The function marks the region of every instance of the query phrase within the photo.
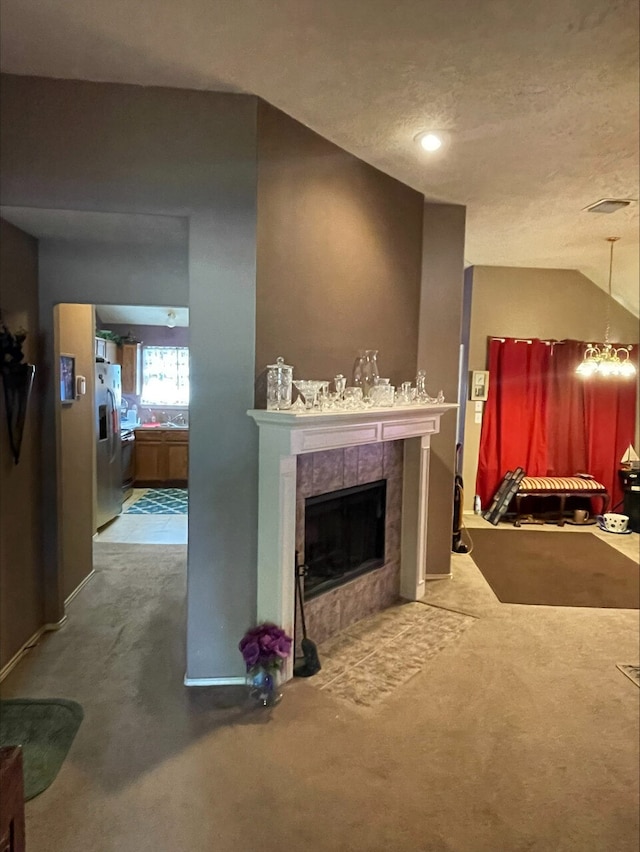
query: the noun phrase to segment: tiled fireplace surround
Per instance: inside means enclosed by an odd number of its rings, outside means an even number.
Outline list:
[[[391,441],[305,454],[297,457],[296,507],[296,548],[302,561],[304,554],[305,499],[352,486],[363,485],[383,479],[387,480],[385,523],[385,560],[382,566],[312,599],[304,605],[308,635],[316,642],[320,643],[362,618],[386,608],[399,598],[400,590],[400,564],[404,441]],[[296,617],[297,641],[301,638],[300,617]]]
[[[295,550],[303,550],[304,497],[387,477],[389,515],[387,520],[385,564],[380,568],[309,602],[308,634],[317,642],[358,619],[393,602],[399,592],[403,599],[416,600],[424,596],[426,580],[437,575],[426,575],[426,558],[428,535],[429,464],[430,436],[439,432],[441,417],[458,406],[444,403],[340,413],[249,410],[259,429],[257,620],[277,622],[292,636],[295,622]],[[293,676],[292,658],[287,659],[284,671],[285,680]],[[236,683],[236,678],[215,679],[217,683]]]

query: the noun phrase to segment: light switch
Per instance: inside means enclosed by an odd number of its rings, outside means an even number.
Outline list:
[[[475,402],[475,411],[478,412],[482,413],[483,409],[483,403],[482,401],[479,401]]]
[[[476,412],[475,415],[474,419],[476,424],[481,424],[482,422],[482,413],[480,412]]]

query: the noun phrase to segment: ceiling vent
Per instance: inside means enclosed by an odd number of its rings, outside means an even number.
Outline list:
[[[628,207],[633,203],[633,200],[627,199],[615,199],[609,198],[600,200],[584,208],[587,212],[596,213],[602,213],[609,214],[614,213],[621,209]]]

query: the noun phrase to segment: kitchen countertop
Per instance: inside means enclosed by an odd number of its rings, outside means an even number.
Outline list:
[[[150,424],[145,424],[135,427],[135,431],[147,431],[151,430],[160,431],[164,430],[177,431],[189,431],[188,425],[180,425],[165,423],[152,423]]]

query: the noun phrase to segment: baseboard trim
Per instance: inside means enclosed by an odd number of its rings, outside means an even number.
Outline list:
[[[224,686],[231,685],[246,685],[246,677],[229,677],[207,678],[191,678],[185,675],[184,680],[184,685],[190,687]]]
[[[47,623],[43,625],[25,642],[5,665],[0,670],[0,683],[10,673],[24,655],[36,645],[43,634],[46,632],[56,631],[62,627],[66,621],[66,615],[59,622],[53,623]]]
[[[452,571],[447,573],[437,574],[425,574],[424,579],[427,580],[438,580],[450,578],[452,577]]]
[[[49,632],[56,631],[62,628],[67,621],[67,615],[65,614],[60,621],[53,623],[46,623],[43,627],[43,632]]]
[[[65,600],[64,603],[65,607],[68,606],[90,580],[91,580],[95,573],[94,568],[80,583]]]

